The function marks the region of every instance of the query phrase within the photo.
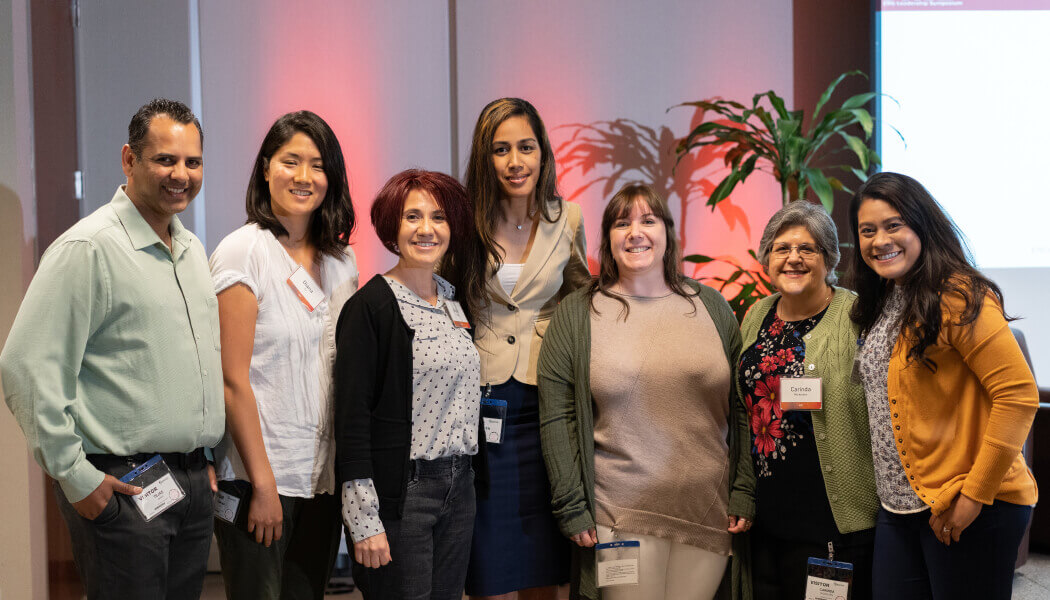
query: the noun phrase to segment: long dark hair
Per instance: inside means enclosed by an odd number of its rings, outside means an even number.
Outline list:
[[[624,186],[611,198],[603,213],[599,249],[599,274],[592,282],[588,289],[591,310],[597,313],[594,303],[595,294],[600,293],[621,303],[623,307],[621,314],[626,319],[629,314],[630,307],[624,298],[609,289],[620,280],[619,270],[612,253],[610,234],[616,221],[628,217],[636,202],[642,202],[648,207],[653,215],[664,223],[666,234],[666,244],[662,262],[663,279],[672,292],[693,302],[694,291],[687,287],[685,278],[680,269],[682,260],[673,218],[666,200],[646,184],[632,183]]]
[[[901,318],[901,331],[914,343],[907,356],[908,361],[919,360],[932,370],[936,370],[936,364],[925,355],[926,350],[936,343],[942,324],[941,298],[946,293],[957,293],[965,299],[965,307],[956,325],[967,325],[975,322],[982,308],[984,299],[991,292],[1006,318],[1003,296],[999,287],[976,269],[964,244],[959,229],[927,190],[915,179],[902,174],[883,172],[872,176],[853,196],[849,208],[850,228],[854,249],[848,264],[848,284],[859,294],[851,312],[851,319],[858,324],[862,335],[867,334],[883,310],[890,291],[890,282],[882,278],[864,262],[859,245],[858,213],[861,204],[868,199],[881,200],[891,205],[901,216],[906,225],[915,232],[921,243],[920,254],[912,269],[894,284],[901,285],[905,298],[905,308]]]
[[[345,164],[340,145],[333,131],[325,121],[313,112],[303,110],[282,115],[271,127],[265,137],[255,160],[246,195],[247,223],[254,223],[278,236],[289,234],[272,212],[269,185],[265,178],[266,168],[273,155],[297,133],[304,133],[314,142],[320,153],[328,185],[326,194],[318,208],[312,214],[307,232],[308,241],[315,246],[320,253],[337,257],[341,257],[356,224],[355,214],[349,190]]]
[[[494,232],[503,211],[502,200],[503,191],[493,163],[493,140],[497,129],[507,119],[518,116],[526,118],[537,138],[541,155],[540,171],[534,195],[534,205],[529,207],[530,212],[539,214],[550,223],[561,217],[562,201],[557,191],[555,161],[552,147],[543,122],[534,106],[525,100],[517,98],[501,98],[490,103],[480,112],[474,131],[465,184],[475,207],[475,223],[482,246],[487,255],[498,267],[501,263],[500,246],[494,241]],[[551,204],[557,209],[552,213]]]

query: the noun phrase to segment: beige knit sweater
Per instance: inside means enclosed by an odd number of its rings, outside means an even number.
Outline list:
[[[728,555],[731,539],[727,529],[729,461],[727,441],[729,412],[730,368],[723,351],[720,336],[702,303],[696,300],[695,307],[677,294],[655,299],[628,298],[631,309],[625,321],[621,304],[598,293],[594,303],[600,314],[591,316],[591,384],[595,413],[595,502],[597,523],[620,531],[654,536]]]

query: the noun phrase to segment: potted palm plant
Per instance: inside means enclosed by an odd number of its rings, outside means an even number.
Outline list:
[[[836,107],[825,110],[837,86],[848,76],[866,76],[858,70],[839,75],[821,95],[814,109],[807,130],[803,110],[788,111],[784,100],[772,90],[753,95],[750,108],[736,101],[716,99],[687,102],[677,105],[697,108],[711,115],[678,142],[675,150],[678,163],[704,145],[725,148],[724,164],[730,171],[713,190],[707,201],[712,210],[753,173],[759,171],[770,173],[780,183],[782,204],[808,197],[811,190],[829,213],[833,208],[833,190],[849,191],[840,178],[830,173],[845,173],[865,182],[869,168],[881,164],[878,154],[867,146],[875,124],[871,114],[864,108],[877,94],[870,92],[854,95]],[[735,261],[695,254],[684,257],[686,261],[701,264],[720,261],[730,264],[735,270],[726,277],[710,277],[722,291],[735,285],[740,288],[729,301],[739,321],[755,301],[772,293],[769,281],[760,270],[746,268]],[[860,168],[846,163],[827,166],[827,161],[840,152],[857,159]],[[816,161],[818,155],[825,166],[819,166]],[[754,250],[748,253],[756,259]]]

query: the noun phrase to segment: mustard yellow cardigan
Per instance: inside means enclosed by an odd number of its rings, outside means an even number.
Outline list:
[[[945,511],[959,493],[989,506],[995,499],[1022,505],[1033,505],[1038,498],[1036,482],[1020,453],[1038,407],[1038,392],[1033,376],[995,298],[987,294],[978,318],[971,325],[957,325],[966,303],[961,294],[952,292],[942,295],[942,327],[936,344],[928,348],[925,355],[937,364],[935,373],[918,361],[907,362],[906,356],[914,341],[902,333],[898,338],[889,364],[888,389],[893,432],[900,458],[913,489],[935,514]]]

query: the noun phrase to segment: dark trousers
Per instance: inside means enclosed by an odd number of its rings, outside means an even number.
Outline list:
[[[187,496],[147,523],[129,497],[116,492],[103,511],[93,520],[81,517],[67,500],[57,481],[54,486],[59,508],[70,531],[75,562],[89,599],[139,599],[198,600],[201,593],[212,536],[213,497],[202,452],[199,461],[182,466],[168,462],[175,479]],[[104,455],[89,455],[89,459],[98,469],[119,479],[133,469],[123,458]]]
[[[339,498],[331,494],[320,494],[312,498],[302,498],[279,496],[282,508],[282,537],[267,547],[257,542],[254,533],[248,533],[246,526],[215,519],[215,529],[227,599],[233,600],[279,600],[322,599],[339,547],[341,524]],[[250,488],[250,483],[243,481],[221,482],[220,489],[229,493]],[[247,502],[240,510],[246,513],[249,508]],[[246,523],[246,518],[237,520]]]
[[[751,531],[753,594],[754,600],[802,600],[805,596],[808,560],[812,557],[828,559],[827,542],[805,542],[794,540],[785,540],[765,534],[756,528]],[[869,600],[872,596],[872,569],[874,534],[872,528],[861,531],[837,536],[832,542],[834,546],[834,560],[853,564],[854,569],[850,595],[851,600]]]
[[[462,598],[475,514],[475,496],[470,456],[454,456],[431,460],[415,460],[409,481],[401,520],[384,519],[383,523],[391,551],[392,562],[376,570],[353,563],[354,580],[367,600],[458,600]]]
[[[879,600],[944,600],[962,598],[979,598],[983,600],[1009,600],[1012,592],[1012,579],[1018,548],[1031,512],[1031,507],[997,501],[992,505],[983,507],[975,521],[960,534],[960,540],[947,547],[936,539],[929,525],[930,511],[901,515],[880,509],[876,527],[874,570],[874,599]]]

